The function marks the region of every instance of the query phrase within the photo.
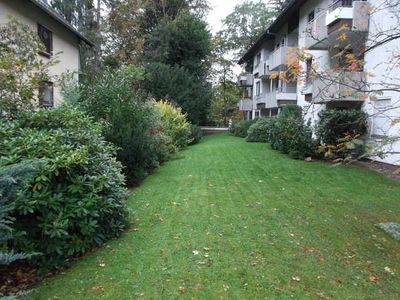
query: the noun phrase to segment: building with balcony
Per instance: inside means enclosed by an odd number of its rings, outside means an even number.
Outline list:
[[[379,41],[392,32],[398,32],[400,11],[397,6],[382,6],[385,1],[371,0],[293,0],[258,40],[248,50],[239,61],[253,77],[253,116],[274,116],[282,106],[294,103],[302,107],[306,120],[315,125],[318,121],[318,113],[326,109],[363,109],[370,115],[370,139],[379,143],[391,138],[392,142],[383,146],[384,151],[391,152],[383,158],[373,157],[374,159],[393,164],[400,165],[400,123],[392,120],[400,120],[400,94],[396,88],[383,88],[398,86],[400,75],[400,64],[393,64],[400,51],[400,39],[396,38],[376,44],[370,49],[373,42]],[[270,75],[285,71],[287,62],[296,48],[304,56],[300,63],[303,74],[296,80],[283,80]],[[354,65],[348,62],[352,56],[365,62],[359,65]],[[370,90],[383,90],[370,98]],[[327,76],[313,76],[313,74],[327,74]]]

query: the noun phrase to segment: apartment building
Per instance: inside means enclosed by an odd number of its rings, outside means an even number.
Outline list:
[[[252,103],[251,117],[276,115],[282,106],[293,103],[302,107],[306,120],[315,125],[318,121],[318,112],[327,109],[363,109],[370,115],[370,127],[369,138],[376,143],[382,143],[382,148],[386,154],[384,158],[374,157],[373,158],[387,163],[400,165],[400,125],[397,121],[400,117],[400,93],[393,88],[400,81],[400,65],[394,62],[400,52],[400,40],[396,39],[380,44],[376,43],[377,39],[383,39],[381,32],[389,33],[399,27],[399,7],[387,6],[389,0],[380,1],[374,0],[365,1],[343,0],[296,0],[291,2],[266,31],[244,55],[239,62],[245,69],[246,73],[241,75],[249,78],[246,82],[252,82],[252,98],[246,100]],[[297,55],[295,48],[308,58],[301,61],[301,74],[297,80],[288,80],[271,75],[276,72],[285,71],[287,62],[291,55]],[[359,57],[360,53],[374,44],[374,48],[363,53],[365,64],[351,68],[343,67],[343,52]],[[328,79],[321,76],[312,77],[312,73],[329,74]],[[374,94],[361,93],[366,90],[382,90]],[[239,81],[239,85],[248,88],[243,82]]]
[[[45,63],[51,58],[56,56],[58,63],[49,67],[49,73],[53,79],[67,72],[71,72],[77,80],[80,72],[80,44],[83,43],[94,47],[93,43],[80,33],[61,16],[54,11],[45,1],[39,0],[0,0],[0,24],[8,23],[11,17],[15,18],[29,26],[33,32],[36,32],[46,48],[38,54]],[[47,107],[51,107],[56,106],[62,102],[62,98],[60,85],[56,82],[44,82],[40,90],[40,105]]]

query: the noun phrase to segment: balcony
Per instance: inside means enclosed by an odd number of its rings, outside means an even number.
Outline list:
[[[239,111],[251,111],[253,108],[253,101],[248,99],[242,99],[238,101],[237,106]]]
[[[338,30],[344,26],[348,27],[353,31],[368,31],[369,21],[369,5],[367,1],[341,0],[337,0],[330,6],[328,12],[326,16],[326,26],[328,26],[328,34]]]
[[[252,87],[253,85],[254,78],[252,74],[248,73],[244,74],[239,75],[238,81],[238,85],[242,87]]]
[[[315,19],[307,25],[305,32],[306,36],[305,41],[306,48],[313,50],[324,50],[328,49],[328,44],[326,40],[328,36],[328,30],[326,24],[326,13],[322,13],[317,15]]]
[[[322,104],[332,102],[347,102],[356,102],[363,101],[361,95],[360,90],[364,90],[366,87],[365,74],[362,72],[345,72],[341,73],[333,74],[328,78],[324,79],[318,78],[313,81],[312,90],[313,99],[314,103]]]
[[[297,90],[296,86],[289,86],[284,88],[275,90],[271,95],[273,102],[277,102],[277,106],[280,106],[288,104],[295,104],[297,100]]]
[[[283,46],[285,47],[280,47],[273,52],[270,56],[269,61],[269,70],[273,70],[276,69],[282,65],[286,64],[289,58],[294,57],[295,57],[296,53],[296,47],[289,47]]]

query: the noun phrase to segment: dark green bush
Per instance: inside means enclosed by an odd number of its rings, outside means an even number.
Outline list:
[[[267,142],[269,137],[272,124],[274,122],[273,118],[260,118],[253,124],[249,127],[247,134],[246,141],[249,142]]]
[[[358,110],[337,110],[331,109],[322,111],[319,115],[320,119],[317,128],[317,135],[320,143],[319,152],[324,155],[325,158],[334,159],[349,159],[360,158],[366,153],[366,144],[363,138],[367,132],[368,128],[368,115],[366,112]]]
[[[199,143],[203,135],[201,128],[197,125],[192,124],[190,128],[190,140],[189,145],[193,145]]]
[[[115,160],[115,148],[104,140],[101,134],[103,128],[78,110],[65,106],[57,109],[21,114],[16,121],[1,124],[0,143],[0,168],[9,168],[3,179],[2,196],[6,195],[13,209],[10,215],[13,219],[12,228],[15,235],[8,243],[15,252],[38,252],[42,255],[32,259],[41,267],[53,268],[64,264],[67,258],[85,252],[122,232],[127,224],[128,213],[125,202],[127,196],[121,164]],[[40,159],[40,164],[31,165],[30,177],[17,187],[11,184],[6,178],[13,178],[18,184],[18,166]]]
[[[339,140],[345,138],[346,135],[359,135],[361,136],[367,134],[368,124],[368,115],[366,112],[359,110],[341,110],[329,109],[323,111],[319,113],[319,123],[317,127],[317,135],[320,143],[330,145],[337,145]]]
[[[232,134],[238,137],[240,137],[245,138],[250,127],[252,125],[258,120],[256,119],[252,119],[254,120],[242,120],[238,122],[235,124],[233,124],[230,130]]]
[[[312,131],[310,126],[304,122],[301,108],[295,105],[288,105],[282,109],[282,111],[277,117],[273,119],[268,139],[271,144],[272,148],[287,154],[292,158],[299,159],[314,155],[315,149],[315,142],[312,137]]]
[[[171,147],[169,139],[164,136],[158,136],[164,132],[159,114],[155,110],[151,103],[146,102],[146,96],[141,93],[137,88],[138,82],[143,79],[143,70],[134,66],[128,66],[115,71],[107,71],[95,80],[84,84],[81,89],[80,107],[97,121],[101,121],[107,124],[105,128],[104,133],[106,140],[112,143],[118,147],[117,154],[118,160],[123,164],[126,177],[129,185],[136,185],[163,161],[167,159],[167,153],[174,152],[174,148]]]
[[[14,225],[15,219],[13,216],[15,208],[15,202],[18,192],[22,189],[28,188],[31,181],[33,181],[38,171],[44,163],[42,160],[26,160],[19,163],[5,166],[0,166],[0,273],[2,267],[7,266],[14,262],[14,261],[28,259],[38,254],[32,253],[16,253],[8,243],[14,239],[16,235],[15,234]],[[2,129],[0,123],[0,131]]]

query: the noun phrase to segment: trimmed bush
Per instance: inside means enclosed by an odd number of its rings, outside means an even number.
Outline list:
[[[341,110],[329,109],[321,112],[319,114],[320,119],[317,128],[317,135],[320,143],[330,145],[336,145],[340,139],[344,138],[348,135],[357,135],[361,136],[367,134],[368,124],[368,116],[366,112],[358,110]]]
[[[201,128],[198,125],[192,124],[190,128],[190,140],[189,145],[193,145],[199,143],[203,135]]]
[[[0,167],[3,171],[1,194],[12,208],[9,216],[13,221],[11,227],[15,236],[8,242],[14,252],[40,252],[42,256],[34,257],[33,261],[41,267],[50,268],[62,266],[68,257],[83,253],[111,238],[119,235],[127,225],[128,212],[125,202],[127,196],[121,164],[115,160],[115,148],[102,138],[102,126],[95,123],[80,111],[65,106],[57,109],[21,114],[15,122],[0,122]],[[24,175],[17,170],[28,170]],[[11,183],[8,179],[12,178],[17,185]]]
[[[186,114],[183,114],[181,108],[177,107],[173,105],[167,101],[159,101],[154,103],[154,106],[160,115],[164,131],[164,133],[172,139],[172,143],[179,149],[184,148],[189,144],[191,132],[190,129],[191,124],[188,122]]]
[[[317,136],[321,145],[319,148],[319,152],[324,154],[324,158],[337,159],[350,159],[362,157],[366,151],[366,145],[363,139],[368,129],[368,115],[366,112],[358,110],[339,110],[331,109],[323,111],[319,114],[320,119],[317,128]]]
[[[295,105],[288,105],[283,108],[281,113],[271,122],[271,127],[268,139],[273,149],[278,150],[296,159],[302,159],[309,156],[313,156],[315,151],[315,142],[312,137],[312,131],[310,126],[304,122],[301,108]]]
[[[233,124],[230,130],[233,135],[239,137],[245,138],[247,135],[247,133],[251,125],[252,125],[259,119],[254,119],[252,120],[242,120],[235,124]]]
[[[274,122],[273,118],[260,118],[253,124],[249,127],[247,134],[246,141],[249,142],[267,142],[269,137],[272,124]]]
[[[155,110],[152,104],[146,101],[146,96],[142,94],[137,87],[143,78],[143,70],[134,66],[127,66],[115,71],[106,71],[94,81],[85,83],[82,87],[80,93],[79,106],[96,120],[106,124],[103,132],[106,139],[118,147],[117,157],[124,167],[124,171],[129,185],[137,185],[153,170],[159,166],[161,162],[165,161],[171,153],[175,151],[172,140],[164,135],[162,122],[159,115]]]

